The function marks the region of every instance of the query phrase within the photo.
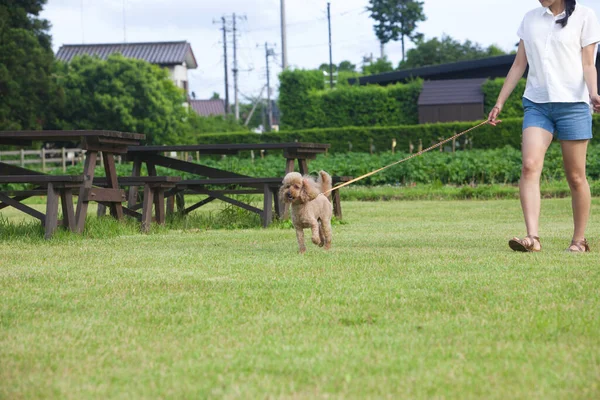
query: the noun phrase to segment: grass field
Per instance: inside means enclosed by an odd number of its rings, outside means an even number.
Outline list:
[[[309,244],[307,254],[298,256],[294,230],[284,223],[265,229],[158,229],[149,235],[137,234],[137,224],[118,225],[107,219],[91,225],[87,238],[63,233],[49,242],[19,234],[0,241],[0,399],[288,398],[501,399],[600,399],[600,200],[595,198],[589,232],[592,254],[565,254],[571,231],[570,200],[564,199],[543,200],[541,254],[512,253],[506,243],[508,238],[524,232],[518,200],[462,201],[344,202],[345,222],[334,225],[334,243],[330,253]],[[20,214],[2,211],[6,221],[18,221]]]

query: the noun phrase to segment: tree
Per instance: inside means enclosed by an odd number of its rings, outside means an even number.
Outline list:
[[[372,62],[363,66],[362,69],[364,75],[368,75],[377,74],[394,71],[393,63],[389,62],[386,57],[380,58],[375,62]]]
[[[341,61],[337,68],[339,72],[356,72],[356,65],[347,60]]]
[[[330,67],[329,63],[323,63],[319,66],[318,70],[323,71],[329,73],[330,69]],[[334,73],[337,72],[337,66],[334,64],[332,64],[332,70]]]
[[[400,39],[402,44],[402,60],[405,60],[405,37],[414,42],[422,38],[422,34],[415,32],[418,23],[426,20],[423,10],[423,1],[411,0],[369,0],[370,6],[366,8],[371,14],[370,16],[378,23],[374,25],[375,33],[381,44],[381,57],[384,57],[383,47],[386,43]]]
[[[490,57],[506,54],[501,49],[494,45],[484,48],[480,45],[467,39],[463,44],[447,35],[443,35],[441,40],[435,38],[428,40],[419,40],[416,47],[408,51],[406,59],[400,63],[399,69],[406,69],[424,66],[470,60]]]
[[[130,59],[117,54],[110,56],[106,61],[90,56],[75,57],[69,64],[59,63],[58,82],[65,92],[65,105],[60,112],[58,124],[55,128],[62,129],[101,129],[134,132],[146,134],[146,142],[150,144],[180,144],[186,142],[186,135],[189,131],[189,113],[184,104],[186,98],[182,89],[176,87],[169,77],[167,70],[141,60]]]
[[[216,92],[213,92],[213,96],[212,94],[211,100],[216,100],[220,99],[220,94]]]
[[[19,1],[1,1],[0,6],[0,129],[40,129],[50,115],[51,105],[61,96],[56,93],[51,78],[54,57],[51,47],[51,38],[48,33],[50,26],[49,21],[37,18],[47,0],[23,0]]]

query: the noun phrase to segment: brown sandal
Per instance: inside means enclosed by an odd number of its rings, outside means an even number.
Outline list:
[[[581,240],[573,240],[570,245],[567,249],[566,251],[569,252],[590,252],[589,242],[585,238]],[[577,249],[572,249],[571,247],[575,247]]]
[[[516,237],[510,240],[509,241],[509,246],[513,251],[524,252],[539,252],[541,249],[541,245],[540,238],[537,236],[527,235],[526,238],[522,239]],[[535,241],[540,242],[540,249],[534,249]]]

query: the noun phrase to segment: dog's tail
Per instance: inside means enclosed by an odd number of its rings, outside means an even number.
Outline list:
[[[317,181],[321,189],[322,194],[323,193],[329,191],[332,187],[332,179],[330,175],[326,172],[322,170],[319,172],[319,176]],[[329,198],[331,197],[331,192],[330,192],[326,195],[328,199]]]

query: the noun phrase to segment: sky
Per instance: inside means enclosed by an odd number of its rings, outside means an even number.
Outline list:
[[[245,102],[259,94],[266,83],[265,43],[276,51],[270,61],[271,89],[276,93],[277,75],[282,70],[281,59],[280,0],[48,0],[41,17],[50,21],[54,52],[63,44],[171,41],[185,40],[190,43],[199,67],[189,72],[189,86],[199,99],[210,98],[215,91],[224,99],[224,65],[221,18],[226,15],[230,21],[233,13],[237,15],[239,85],[240,101]],[[524,13],[539,6],[539,0],[424,0],[424,10],[427,20],[417,25],[417,31],[423,33],[426,39],[448,35],[462,42],[468,39],[485,47],[494,44],[506,51],[512,51],[518,40],[516,33]],[[312,69],[329,62],[327,11],[327,0],[285,0],[287,31],[287,58],[290,67]],[[373,21],[366,10],[369,0],[329,0],[331,13],[332,47],[333,63],[348,60],[360,67],[365,56],[378,57],[381,51],[373,30]],[[386,44],[386,56],[396,65],[401,61],[402,54],[400,42]],[[232,33],[228,36],[229,94],[233,100],[233,66]],[[600,0],[577,0],[592,9],[600,16]],[[407,49],[414,47],[409,42]]]

